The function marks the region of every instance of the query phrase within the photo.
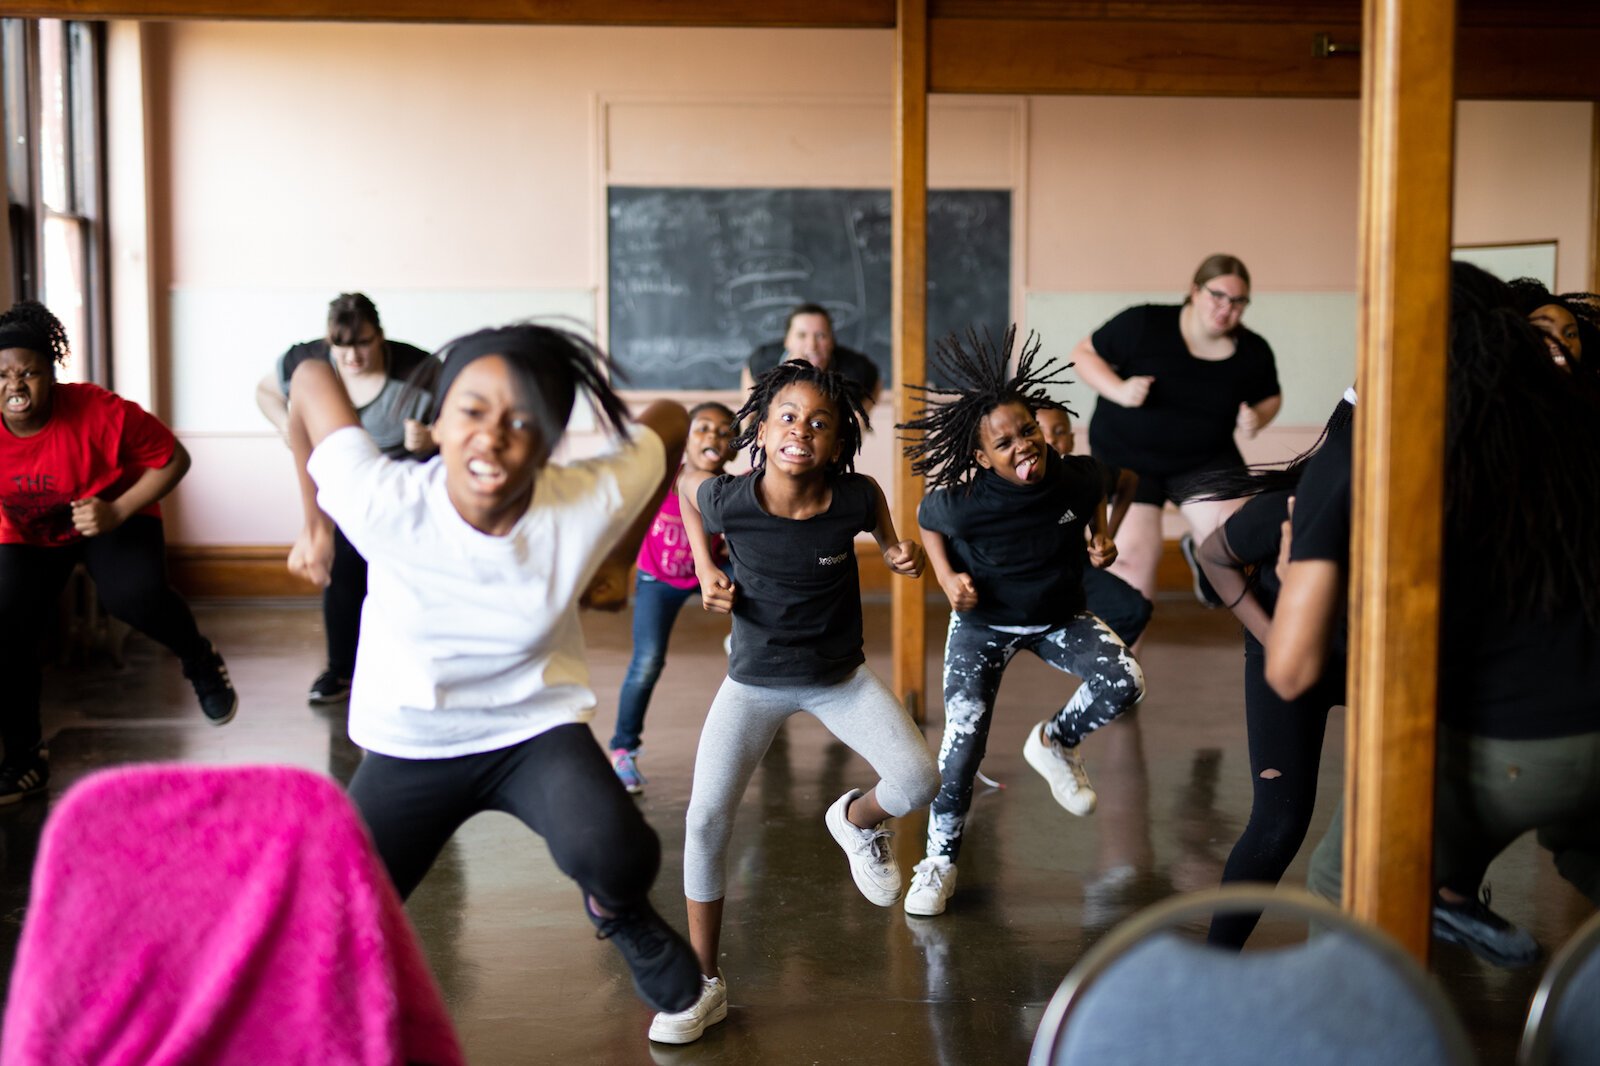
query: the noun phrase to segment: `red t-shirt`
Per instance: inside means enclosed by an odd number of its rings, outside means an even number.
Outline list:
[[[177,442],[169,428],[138,405],[94,384],[55,384],[51,390],[51,416],[43,429],[32,437],[18,438],[0,424],[0,542],[55,547],[81,538],[71,521],[70,502],[95,496],[115,500],[146,469],[164,467],[171,459]],[[160,516],[159,506],[152,504],[139,513]]]

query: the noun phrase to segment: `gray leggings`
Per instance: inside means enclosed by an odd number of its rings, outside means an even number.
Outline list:
[[[894,817],[929,804],[941,783],[934,759],[923,736],[902,705],[865,665],[837,684],[770,687],[748,685],[726,678],[708,711],[698,749],[688,810],[684,864],[685,896],[697,902],[714,902],[725,895],[725,858],[737,808],[755,770],[784,721],[801,710],[810,712],[838,739],[864,758],[879,776],[877,800]]]

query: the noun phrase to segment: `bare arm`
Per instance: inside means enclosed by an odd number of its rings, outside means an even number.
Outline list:
[[[1125,380],[1095,351],[1091,337],[1085,337],[1076,346],[1071,357],[1081,380],[1102,396],[1124,407],[1137,407],[1143,404],[1148,394],[1153,378],[1149,376],[1136,376]]]
[[[1110,501],[1110,512],[1108,522],[1108,531],[1111,536],[1115,537],[1129,508],[1134,500],[1138,482],[1138,475],[1132,470],[1123,468],[1120,473]]]
[[[1117,549],[1110,529],[1106,498],[1102,496],[1095,505],[1091,526],[1091,534],[1088,549],[1088,559],[1093,567],[1103,569],[1111,565],[1117,557]]]
[[[913,578],[919,578],[924,567],[925,555],[921,546],[914,540],[900,540],[896,538],[892,514],[881,488],[874,479],[868,478],[872,483],[877,499],[877,520],[872,533],[877,544],[892,572]]]
[[[932,566],[935,576],[951,605],[953,611],[967,611],[977,606],[978,598],[974,582],[969,574],[956,572],[951,564],[944,535],[924,527],[919,528],[928,561]]]
[[[146,468],[115,501],[92,497],[71,501],[71,515],[74,526],[85,538],[111,533],[129,518],[168,495],[190,468],[191,458],[181,442],[174,441],[174,449],[167,463],[160,468]]]
[[[1245,434],[1247,438],[1253,438],[1276,417],[1282,407],[1282,395],[1278,394],[1267,398],[1254,405],[1241,403],[1236,422],[1237,428]]]
[[[690,423],[685,408],[671,401],[657,400],[633,420],[652,431],[662,440],[665,452],[665,467],[661,482],[626,533],[620,538],[601,563],[580,601],[580,605],[591,609],[619,610],[627,604],[627,579],[642,542],[678,471]]]
[[[262,413],[277,430],[287,444],[288,438],[288,404],[279,387],[276,374],[269,373],[258,382],[255,392],[256,402]]]
[[[1328,666],[1327,658],[1344,591],[1344,569],[1336,562],[1325,560],[1300,560],[1287,563],[1282,572],[1282,587],[1266,644],[1266,677],[1269,684],[1283,699],[1290,700],[1302,695],[1314,685]]]
[[[698,503],[698,488],[711,476],[699,471],[685,471],[685,476],[680,480],[681,514],[695,563],[696,576],[701,588],[703,609],[723,614],[730,613],[735,599],[735,585],[715,562]]]
[[[1250,588],[1244,564],[1233,552],[1224,532],[1224,527],[1219,527],[1201,545],[1196,556],[1204,573],[1223,603],[1228,605],[1235,616],[1254,637],[1265,646],[1271,626],[1271,618]]]
[[[317,488],[308,471],[308,461],[315,446],[337,429],[359,425],[359,418],[331,364],[317,360],[307,360],[296,369],[291,381],[291,402],[288,412],[288,440],[293,453],[300,493],[303,519],[302,530],[290,552],[288,566],[292,572],[324,588],[330,580],[333,549],[333,523],[317,504]]]

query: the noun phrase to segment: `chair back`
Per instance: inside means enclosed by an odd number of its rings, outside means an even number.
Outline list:
[[[1474,1061],[1461,1026],[1428,975],[1390,939],[1302,891],[1251,886],[1232,886],[1176,897],[1137,914],[1098,943],[1073,968],[1048,1005],[1033,1046],[1029,1066],[1208,1066],[1223,1063],[1288,1063],[1294,1066],[1341,1066],[1357,1062],[1402,1062],[1412,1066],[1464,1066]],[[1303,944],[1240,954],[1193,941],[1175,930],[1185,922],[1218,914],[1269,910],[1312,922],[1318,931]]]
[[[391,1066],[402,1061],[450,1066],[463,1062],[453,1027],[395,892],[352,805],[333,781],[303,770],[273,766],[217,767],[150,765],[100,772],[72,787],[51,814],[42,837],[0,1042],[2,1066],[73,1062],[110,1066],[313,1062],[335,1066]]]
[[[1600,913],[1590,917],[1552,959],[1532,1000],[1519,1051],[1519,1062],[1525,1066],[1575,1066],[1600,1060]]]

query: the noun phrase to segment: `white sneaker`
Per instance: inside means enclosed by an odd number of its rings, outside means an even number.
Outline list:
[[[1087,815],[1095,810],[1097,797],[1091,785],[1080,755],[1076,748],[1068,748],[1054,740],[1047,740],[1043,735],[1044,722],[1030,730],[1023,752],[1026,761],[1049,782],[1054,797],[1061,806],[1075,815]]]
[[[944,912],[947,902],[953,894],[956,881],[956,867],[946,856],[928,857],[916,864],[905,899],[904,908],[908,914],[923,916],[935,916]]]
[[[658,1012],[655,1016],[647,1033],[651,1041],[670,1044],[687,1044],[698,1040],[708,1027],[724,1021],[727,1015],[727,995],[725,981],[719,969],[718,977],[712,978],[701,975],[701,990],[699,998],[686,1010],[675,1013]]]
[[[860,795],[859,790],[852,789],[840,797],[826,812],[825,822],[831,834],[847,856],[855,883],[864,896],[875,905],[887,907],[899,900],[901,893],[901,874],[888,844],[894,832],[880,828],[862,829],[848,822],[846,811],[851,802]]]

